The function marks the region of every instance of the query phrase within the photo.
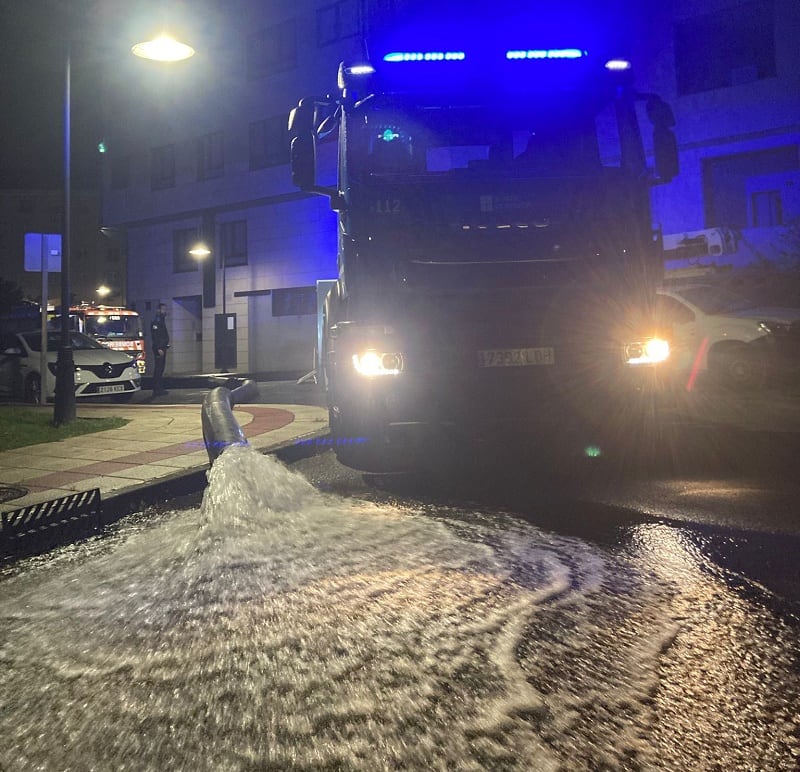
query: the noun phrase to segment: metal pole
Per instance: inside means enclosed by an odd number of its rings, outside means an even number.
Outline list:
[[[46,395],[48,394],[47,383],[50,374],[47,365],[47,343],[48,339],[47,328],[48,282],[48,255],[49,245],[47,234],[41,234],[41,256],[42,290],[40,329],[40,372],[41,376],[40,383],[40,397],[42,405],[46,403]]]
[[[220,363],[222,372],[228,372],[227,353],[227,338],[228,324],[226,308],[226,255],[225,250],[222,250],[221,261],[222,265],[222,313],[224,322],[223,337],[223,344],[220,351],[221,355],[221,361]]]
[[[74,362],[69,330],[70,290],[71,224],[71,52],[68,47],[66,55],[65,70],[64,115],[64,217],[61,275],[61,334],[56,366],[56,381],[53,425],[58,426],[69,423],[76,417],[75,400]]]

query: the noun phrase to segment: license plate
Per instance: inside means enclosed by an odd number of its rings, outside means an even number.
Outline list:
[[[535,348],[501,349],[479,350],[478,355],[478,367],[509,367],[524,366],[553,365],[555,361],[555,355],[553,347],[539,347]]]
[[[102,385],[97,388],[98,393],[108,393],[121,392],[125,391],[125,384],[114,384],[112,385]]]

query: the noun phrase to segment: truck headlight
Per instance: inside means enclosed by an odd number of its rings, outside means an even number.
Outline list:
[[[653,365],[666,361],[670,355],[670,346],[667,340],[654,337],[641,341],[630,343],[625,346],[624,357],[626,364],[631,365]]]
[[[365,377],[395,376],[400,374],[404,368],[403,355],[398,352],[382,352],[375,349],[368,349],[353,355],[352,360],[356,372]]]

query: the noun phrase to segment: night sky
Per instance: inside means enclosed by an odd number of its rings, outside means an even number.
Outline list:
[[[62,171],[64,67],[65,56],[62,31],[68,27],[63,8],[73,3],[48,0],[0,0],[0,148],[0,184],[4,187],[23,187],[50,186],[58,184]]]
[[[45,6],[53,5],[40,0],[0,0],[0,103],[0,183],[4,186],[26,186],[29,181],[37,184],[57,182],[61,155],[60,142],[63,95],[63,86],[53,39],[55,35],[53,15],[46,12]]]
[[[140,21],[167,18],[164,9],[187,16],[187,10],[196,13],[205,0],[175,0],[169,3],[145,0],[0,0],[0,187],[59,186],[63,177],[63,125],[64,79],[67,43],[72,45],[72,176],[74,185],[92,182],[97,168],[97,143],[102,137],[98,114],[99,57],[112,58],[120,54],[112,48],[125,44],[129,53],[130,38],[146,39],[152,31],[135,28]]]

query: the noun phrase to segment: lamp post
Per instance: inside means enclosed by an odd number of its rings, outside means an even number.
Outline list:
[[[217,360],[217,364],[223,372],[227,371],[228,364],[227,359],[227,348],[224,341],[219,340],[222,334],[221,329],[218,324],[215,329],[215,343]],[[227,313],[226,296],[227,292],[226,283],[226,261],[224,252],[221,259],[222,279],[222,317],[227,325]],[[189,250],[189,254],[197,260],[202,260],[211,255],[211,251],[204,242],[199,242]],[[219,320],[219,315],[215,315],[215,319]]]
[[[189,250],[189,254],[193,256],[195,259],[202,260],[210,255],[211,251],[204,242],[199,242]],[[222,311],[225,315],[226,311],[226,262],[223,254],[221,267],[222,269]]]
[[[69,311],[71,299],[70,270],[72,217],[71,212],[71,49],[68,44],[65,62],[63,131],[64,205],[64,217],[61,272],[61,317],[60,340],[56,364],[56,380],[53,425],[58,426],[69,423],[75,419],[75,385],[74,362],[69,325]],[[189,58],[194,54],[194,48],[164,35],[155,39],[134,45],[131,50],[133,54],[142,58],[165,62],[174,62]]]

